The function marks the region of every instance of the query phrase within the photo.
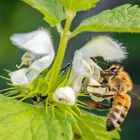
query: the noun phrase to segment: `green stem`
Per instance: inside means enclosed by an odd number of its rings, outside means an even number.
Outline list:
[[[55,61],[52,67],[52,71],[51,76],[49,81],[51,85],[51,89],[52,91],[55,87],[55,85],[57,81],[58,76],[60,72],[60,71],[63,61],[65,54],[65,53],[67,46],[69,38],[69,35],[68,35],[71,25],[72,22],[75,15],[76,14],[71,11],[68,11],[67,9],[66,14],[66,21],[65,25],[64,30],[60,39],[60,41],[58,49],[57,55],[55,59]]]

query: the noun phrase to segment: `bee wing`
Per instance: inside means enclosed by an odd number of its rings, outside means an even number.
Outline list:
[[[140,108],[140,85],[134,85],[133,88],[133,90],[129,92],[130,97],[131,95],[132,101],[132,105],[134,108],[138,108],[136,107]]]

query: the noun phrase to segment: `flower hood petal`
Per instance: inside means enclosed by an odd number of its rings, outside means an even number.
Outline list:
[[[50,34],[46,29],[42,28],[39,29],[28,33],[17,33],[11,36],[10,39],[14,45],[37,54],[45,54],[50,53],[51,50],[52,52],[53,45],[50,35]]]
[[[124,47],[123,48],[121,44],[116,41],[115,42],[112,38],[105,36],[98,36],[94,38],[83,47],[79,50],[82,52],[85,57],[95,57],[100,56],[98,57],[103,57],[104,60],[109,61],[117,61],[117,62],[121,61],[126,58],[127,53],[126,52],[126,51]]]

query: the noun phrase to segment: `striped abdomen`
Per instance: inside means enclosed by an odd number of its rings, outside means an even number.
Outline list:
[[[108,115],[107,120],[107,131],[109,131],[113,130],[121,125],[123,121],[127,114],[131,104],[131,99],[129,95],[124,93],[125,94],[118,94],[114,99],[114,101],[111,109]]]

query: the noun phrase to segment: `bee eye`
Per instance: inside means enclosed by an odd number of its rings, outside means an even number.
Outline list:
[[[116,74],[118,71],[117,67],[114,67],[110,69],[110,73],[112,74]]]

